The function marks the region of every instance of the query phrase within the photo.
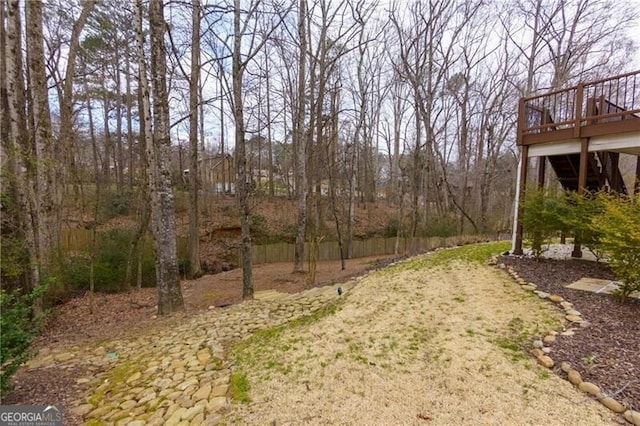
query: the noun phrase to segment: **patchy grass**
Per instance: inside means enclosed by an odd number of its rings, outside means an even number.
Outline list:
[[[248,380],[246,374],[242,373],[232,373],[230,380],[230,391],[231,399],[236,402],[243,403],[251,403],[251,398],[249,397],[250,385]]]
[[[285,333],[292,330],[308,326],[325,317],[333,314],[340,309],[341,300],[321,308],[310,315],[306,315],[279,326],[256,331],[252,336],[245,340],[237,343],[231,350],[231,355],[235,360],[236,364],[248,369],[266,371],[275,371],[285,375],[292,373],[293,369],[291,363],[284,363],[284,357],[287,352],[291,352],[299,348],[294,344],[301,343],[299,339],[284,339]],[[312,352],[307,351],[305,358],[311,358],[315,356]],[[295,360],[300,362],[305,360]]]
[[[502,253],[510,248],[510,242],[501,241],[495,242],[476,244],[440,250],[426,254],[392,266],[383,270],[386,273],[395,273],[399,270],[417,270],[431,267],[442,266],[445,270],[450,267],[452,262],[458,260],[473,263],[483,263],[493,256]]]
[[[104,399],[105,395],[109,393],[114,394],[131,386],[125,382],[134,374],[143,370],[143,363],[141,358],[121,362],[113,368],[105,373],[101,378],[105,384],[98,387],[88,399],[88,403],[95,407]]]
[[[538,311],[539,315],[535,322],[526,321],[517,316],[508,321],[504,329],[496,332],[498,336],[490,339],[490,341],[505,351],[513,361],[525,360],[530,358],[526,351],[528,345],[534,337],[542,335],[549,331],[560,327],[561,323],[551,310],[542,305]]]
[[[490,243],[438,251],[370,274],[355,287],[338,304],[312,316],[259,334],[238,345],[235,350],[236,368],[246,373],[252,385],[251,397],[261,403],[233,406],[229,419],[238,414],[248,424],[269,422],[302,424],[322,419],[327,424],[338,424],[346,418],[355,418],[362,424],[413,424],[417,410],[436,406],[448,409],[428,411],[436,424],[453,424],[473,412],[477,423],[519,424],[523,420],[518,413],[527,412],[526,423],[555,424],[560,411],[563,424],[602,424],[601,414],[592,414],[599,422],[581,422],[585,417],[582,406],[579,413],[573,413],[574,387],[563,386],[556,377],[536,364],[524,350],[533,337],[540,338],[547,332],[560,327],[562,316],[537,298],[521,298],[522,291],[499,270],[480,264],[492,255],[508,249],[508,243]],[[563,410],[554,409],[566,400]],[[408,394],[407,389],[419,390]],[[376,401],[390,401],[383,405]]]

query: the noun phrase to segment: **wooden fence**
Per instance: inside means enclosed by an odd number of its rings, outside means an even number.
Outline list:
[[[353,240],[352,254],[351,258],[357,258],[397,254],[402,255],[416,254],[433,250],[437,248],[469,244],[496,239],[496,235],[491,236],[479,235],[469,235],[465,236],[412,238],[376,238],[365,240]],[[277,243],[266,245],[252,245],[252,259],[254,264],[285,262],[293,262],[294,256],[294,244],[284,243]],[[78,230],[63,231],[61,237],[61,245],[64,250],[71,251],[80,251],[85,250],[90,246],[91,236],[91,230],[77,229]],[[340,260],[339,244],[335,241],[326,241],[320,243],[317,248],[317,260]],[[305,243],[306,262],[309,258],[311,243]],[[96,236],[99,244],[102,236],[100,231]],[[238,265],[241,265],[240,249],[238,251]]]
[[[377,238],[365,240],[357,240],[353,242],[351,258],[356,258],[396,254],[401,255],[416,254],[433,250],[437,248],[449,247],[486,241],[493,238],[480,235],[467,236],[414,238]],[[277,243],[266,245],[252,245],[252,260],[254,264],[285,262],[294,262],[294,244],[284,243]],[[329,241],[318,244],[317,260],[340,260],[340,252],[338,243],[334,241]],[[305,243],[305,252],[307,260],[311,252],[311,243]],[[238,258],[238,264],[241,264],[241,257],[239,253]]]

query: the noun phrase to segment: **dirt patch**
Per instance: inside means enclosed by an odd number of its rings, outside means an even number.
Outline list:
[[[44,333],[39,337],[36,347],[45,346],[67,346],[84,342],[126,337],[138,333],[146,333],[155,327],[162,327],[181,321],[205,309],[233,304],[242,301],[242,270],[237,269],[213,275],[207,275],[195,280],[182,281],[182,287],[186,310],[168,317],[156,318],[157,304],[157,294],[155,288],[134,289],[127,293],[86,295],[74,299],[56,308]],[[253,271],[254,291],[272,290],[281,292],[294,293],[310,288],[335,283],[353,276],[360,275],[371,269],[379,268],[393,260],[393,256],[384,256],[347,260],[346,269],[342,270],[340,261],[328,261],[318,262],[315,283],[308,284],[308,273],[292,273],[292,264],[286,263],[260,264],[255,266]]]
[[[188,318],[213,306],[222,306],[240,302],[242,298],[242,270],[234,270],[218,274],[204,276],[199,279],[182,282],[186,311],[166,317],[156,317],[157,294],[155,288],[136,289],[127,293],[86,295],[76,298],[54,309],[47,326],[34,345],[36,350],[40,348],[64,348],[115,339],[126,339],[141,334],[150,334],[158,330],[185,322]],[[292,273],[292,263],[283,263],[257,265],[254,269],[254,290],[259,291],[272,289],[282,292],[296,293],[305,289],[342,281],[388,263],[394,258],[388,256],[347,260],[346,269],[342,271],[340,261],[317,262],[316,282],[309,284],[307,273]],[[16,390],[6,395],[1,395],[2,402],[8,404],[46,404],[59,403],[65,406],[80,395],[82,388],[74,382],[79,375],[71,370],[58,368],[44,368],[46,369],[20,370],[14,378]]]

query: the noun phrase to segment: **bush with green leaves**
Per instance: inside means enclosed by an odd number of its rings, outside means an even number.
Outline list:
[[[404,228],[403,224],[400,219],[396,217],[393,217],[389,219],[385,228],[384,235],[386,238],[390,238],[395,237],[399,235],[404,235]]]
[[[573,191],[566,191],[565,200],[567,204],[566,213],[562,219],[564,223],[564,231],[572,231],[586,250],[587,249],[595,256],[598,261],[603,258],[604,254],[599,243],[602,236],[602,231],[592,225],[595,218],[602,214],[604,208],[602,194],[596,193],[590,193],[585,196],[580,195]]]
[[[564,196],[538,189],[537,190],[528,191],[525,199],[522,204],[522,218],[526,241],[531,245],[534,257],[538,260],[540,259],[544,250],[543,246],[550,243],[552,238],[560,231],[566,227],[568,213],[568,206]]]
[[[267,227],[267,220],[265,216],[258,214],[253,214],[250,218],[250,230],[253,241],[257,244],[267,244],[271,242],[269,237],[269,233]]]
[[[457,220],[454,215],[448,215],[438,216],[430,218],[424,228],[424,236],[429,237],[440,237],[445,238],[458,235]]]
[[[38,330],[38,324],[44,316],[43,312],[37,318],[33,318],[33,308],[35,301],[41,298],[46,288],[42,286],[29,293],[23,295],[19,288],[11,291],[0,289],[0,394],[4,394],[12,389],[11,378],[22,364],[32,356],[30,349],[31,343]]]
[[[540,190],[529,192],[523,204],[523,224],[526,238],[531,245],[534,256],[539,260],[543,251],[543,245],[549,243],[558,231],[569,231],[578,237],[580,242],[591,250],[598,259],[605,257],[618,280],[623,283],[617,294],[624,299],[635,291],[640,291],[640,219],[640,197],[623,197],[602,192],[583,196],[571,192],[555,194]]]
[[[125,281],[127,263],[133,234],[131,230],[117,229],[98,234],[96,241],[96,246],[93,263],[93,275],[95,292],[114,293],[128,290]],[[91,254],[89,246],[67,255],[58,261],[59,269],[54,273],[58,278],[50,287],[46,297],[49,305],[59,303],[70,297],[88,290],[90,286],[90,278]],[[151,287],[155,285],[155,262],[152,248],[149,241],[143,241],[138,249],[142,257],[141,262],[142,286]],[[137,281],[138,268],[134,262],[131,279],[134,286]]]
[[[106,219],[128,214],[131,210],[133,206],[133,193],[130,191],[110,191],[105,193],[100,201],[100,205],[102,214]]]
[[[598,194],[596,199],[601,207],[600,213],[594,216],[591,226],[592,231],[598,235],[597,247],[605,253],[612,271],[622,283],[617,294],[623,299],[628,297],[633,291],[640,291],[640,195],[634,198],[614,196],[605,194]]]

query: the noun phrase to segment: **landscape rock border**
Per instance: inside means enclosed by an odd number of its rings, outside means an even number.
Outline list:
[[[515,269],[502,263],[498,263],[497,255],[489,261],[489,265],[505,270],[512,279],[524,290],[536,294],[540,299],[548,301],[564,310],[565,318],[569,325],[560,332],[553,331],[540,340],[533,340],[530,352],[536,359],[538,363],[546,368],[551,369],[556,365],[550,354],[552,350],[551,346],[559,334],[568,337],[574,335],[576,327],[589,328],[589,323],[580,312],[574,309],[573,304],[559,295],[551,294],[538,290],[536,284],[528,282],[518,275]],[[640,426],[640,412],[629,409],[623,404],[613,398],[613,396],[601,391],[597,385],[583,380],[579,372],[573,368],[569,362],[562,361],[559,368],[567,375],[566,379],[589,397],[593,397],[614,413],[622,415],[626,421],[636,426]]]

